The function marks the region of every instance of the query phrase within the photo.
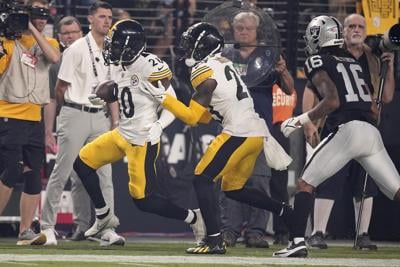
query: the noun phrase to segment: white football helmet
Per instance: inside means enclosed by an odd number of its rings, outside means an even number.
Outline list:
[[[322,15],[314,18],[307,26],[306,31],[304,38],[306,43],[306,47],[305,47],[307,55],[312,55],[318,52],[322,47],[337,46],[343,46],[344,40],[342,34],[342,25],[335,17]]]

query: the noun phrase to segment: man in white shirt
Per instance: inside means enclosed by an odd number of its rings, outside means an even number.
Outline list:
[[[115,127],[118,122],[118,108],[116,104],[109,106],[111,122],[106,118],[102,106],[94,106],[88,101],[88,96],[97,84],[109,78],[109,67],[105,66],[101,53],[104,39],[112,23],[112,7],[107,3],[99,1],[90,6],[88,18],[91,29],[86,36],[79,39],[65,50],[59,72],[56,87],[56,97],[57,105],[62,106],[59,116],[57,133],[58,137],[59,149],[54,169],[49,179],[46,198],[43,209],[43,215],[41,226],[47,237],[47,245],[57,245],[54,233],[55,216],[60,201],[61,193],[69,176],[73,171],[73,161],[77,156],[81,147],[103,133]],[[113,188],[111,170],[111,165],[109,164],[98,170],[101,180],[101,187],[108,205],[113,209],[114,203]],[[118,244],[122,245],[126,242],[123,237],[117,235],[114,230],[110,229],[101,233],[102,245]],[[88,229],[78,229],[83,232]],[[87,203],[91,202],[88,197]]]

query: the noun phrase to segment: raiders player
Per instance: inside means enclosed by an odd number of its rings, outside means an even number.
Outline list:
[[[322,99],[316,106],[309,111],[282,123],[281,130],[287,138],[294,130],[311,120],[314,121],[325,116],[331,132],[315,149],[311,157],[305,165],[298,183],[290,229],[290,236],[291,242],[289,247],[274,253],[274,256],[287,257],[306,257],[307,253],[304,237],[307,219],[313,203],[313,192],[315,187],[334,174],[352,159],[357,160],[375,181],[383,193],[392,199],[400,201],[400,177],[393,163],[384,147],[379,131],[374,125],[372,109],[376,105],[372,101],[369,87],[359,62],[340,47],[343,43],[341,26],[336,18],[325,16],[320,16],[315,18],[308,24],[305,37],[307,53],[311,55],[305,62],[305,70],[307,78],[317,90]]]
[[[112,65],[111,76],[119,88],[109,88],[114,94],[114,100],[118,100],[120,108],[120,122],[117,128],[100,136],[82,148],[74,164],[74,169],[81,179],[95,206],[96,214],[96,220],[93,226],[85,232],[85,236],[93,236],[104,229],[116,227],[119,222],[104,201],[99,185],[99,180],[96,170],[105,164],[114,162],[128,156],[129,191],[133,201],[140,210],[184,221],[192,226],[197,240],[201,240],[204,235],[204,224],[199,210],[187,210],[177,206],[167,199],[162,197],[155,191],[156,178],[155,162],[158,155],[161,131],[174,120],[174,116],[168,111],[163,111],[159,119],[157,112],[159,104],[150,96],[139,89],[143,82],[161,82],[168,90],[168,94],[175,98],[175,93],[169,81],[172,75],[168,65],[153,54],[145,53],[145,34],[141,24],[133,20],[121,20],[111,28],[105,40],[104,53],[105,62]],[[92,103],[101,105],[105,101],[93,94],[89,97]]]
[[[222,124],[223,130],[211,143],[195,169],[194,185],[201,212],[203,216],[207,231],[207,236],[199,246],[186,249],[186,253],[197,254],[224,254],[226,250],[220,232],[220,228],[217,216],[217,201],[213,189],[213,181],[222,177],[221,187],[228,197],[285,216],[292,211],[287,204],[272,200],[264,191],[243,187],[251,174],[256,160],[263,147],[264,140],[268,135],[268,140],[274,140],[270,135],[264,120],[262,120],[254,110],[253,103],[246,86],[233,66],[231,61],[221,56],[220,52],[223,45],[223,38],[213,25],[202,22],[192,26],[181,35],[180,47],[187,66],[191,68],[191,82],[195,92],[188,107],[166,93],[163,85],[159,81],[157,87],[147,82],[142,88],[157,99],[163,107],[171,111],[177,117],[189,125],[194,125],[198,123],[208,123],[211,117]],[[280,153],[286,154],[282,149],[274,155],[277,159]],[[285,168],[291,160],[283,160]]]

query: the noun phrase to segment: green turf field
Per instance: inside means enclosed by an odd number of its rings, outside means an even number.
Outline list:
[[[226,255],[208,255],[202,256],[185,254],[185,249],[191,244],[186,241],[169,243],[165,242],[144,242],[131,240],[123,247],[99,247],[98,243],[89,241],[75,242],[67,242],[61,241],[57,247],[28,246],[15,246],[15,240],[7,239],[0,239],[0,266],[65,266],[72,267],[83,266],[87,267],[120,266],[146,266],[150,267],[163,266],[216,266],[220,267],[229,266],[353,266],[380,266],[384,267],[395,266],[400,266],[400,246],[379,247],[378,251],[362,251],[354,250],[349,246],[337,246],[331,247],[327,250],[310,250],[308,259],[283,259],[270,257],[273,252],[282,247],[272,246],[268,249],[252,249],[246,248],[242,245],[229,249]]]

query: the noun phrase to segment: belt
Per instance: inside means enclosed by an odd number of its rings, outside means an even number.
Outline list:
[[[63,105],[69,107],[83,111],[91,113],[96,113],[103,110],[103,108],[90,107],[83,105],[75,103],[66,102],[65,101]]]

